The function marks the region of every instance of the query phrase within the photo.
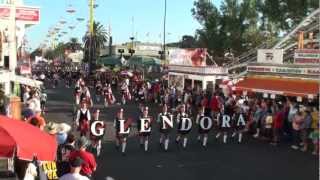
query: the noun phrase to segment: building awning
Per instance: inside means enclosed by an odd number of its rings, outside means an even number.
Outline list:
[[[28,86],[35,87],[39,88],[42,84],[42,82],[37,80],[31,79],[23,76],[15,75],[15,73],[7,71],[0,71],[0,83],[6,83],[11,81],[14,82],[18,82],[20,84],[26,85]]]
[[[316,96],[319,94],[319,82],[315,80],[309,80],[281,78],[273,78],[247,77],[235,84],[233,90],[239,91],[258,92],[272,94],[285,95],[287,96],[308,97],[308,98]]]

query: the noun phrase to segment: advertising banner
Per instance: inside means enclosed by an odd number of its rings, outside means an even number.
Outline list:
[[[280,64],[283,64],[283,50],[281,49],[259,49],[258,52],[257,62],[260,63]]]
[[[29,24],[35,24],[39,23],[40,19],[40,9],[35,7],[16,7],[16,20],[19,21],[25,22]],[[10,14],[10,6],[6,6],[2,5],[0,7],[0,19],[5,19],[9,20]]]
[[[197,67],[202,66],[206,66],[206,59],[207,49],[201,48],[197,48],[195,49],[175,49],[169,50],[169,55],[168,60],[169,58],[169,64],[173,65],[192,66]]]
[[[320,63],[320,50],[318,49],[298,49],[300,50],[296,50],[294,56],[294,60],[295,64],[307,64],[316,65]]]
[[[320,69],[316,67],[312,68],[298,68],[286,67],[268,66],[248,66],[247,68],[248,72],[252,72],[267,73],[285,74],[289,74],[306,75],[320,75]]]

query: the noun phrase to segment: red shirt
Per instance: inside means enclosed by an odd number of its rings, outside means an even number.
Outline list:
[[[70,153],[69,160],[72,160],[76,158],[76,157],[80,157],[83,161],[83,162],[81,166],[81,174],[84,175],[90,175],[95,171],[97,164],[96,166],[96,161],[94,156],[90,152],[78,150]]]
[[[274,121],[273,127],[277,129],[281,129],[283,125],[283,112],[279,111],[281,112],[277,112],[275,116]]]
[[[210,107],[212,111],[216,112],[220,111],[219,105],[219,101],[216,96],[213,96],[211,99],[210,103]]]
[[[204,97],[201,102],[202,107],[208,108],[209,107],[208,104],[208,99],[205,97]]]

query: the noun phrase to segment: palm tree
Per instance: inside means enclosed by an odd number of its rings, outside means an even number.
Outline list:
[[[72,52],[75,52],[77,50],[81,50],[81,44],[79,43],[77,38],[71,38],[69,42],[67,44],[68,48],[71,49]]]
[[[94,65],[97,58],[100,54],[100,50],[104,47],[107,42],[108,35],[106,30],[103,26],[103,25],[98,22],[94,22],[93,26],[93,30],[92,37],[90,33],[91,32],[86,32],[85,36],[83,38],[84,46],[84,50],[85,56],[84,61],[89,63],[91,67]],[[92,68],[90,68],[90,70],[91,72]]]

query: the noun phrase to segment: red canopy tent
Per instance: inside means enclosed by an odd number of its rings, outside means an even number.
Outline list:
[[[19,159],[28,160],[32,161],[34,157],[41,161],[52,161],[56,159],[57,145],[56,138],[40,130],[40,129],[22,121],[12,119],[5,116],[0,116],[0,157],[9,158],[13,157],[15,154]]]
[[[317,96],[319,92],[319,83],[316,81],[296,79],[282,78],[270,78],[252,77],[248,77],[243,80],[235,84],[233,90],[237,91],[258,92],[276,94],[290,96],[297,96],[304,97]]]

